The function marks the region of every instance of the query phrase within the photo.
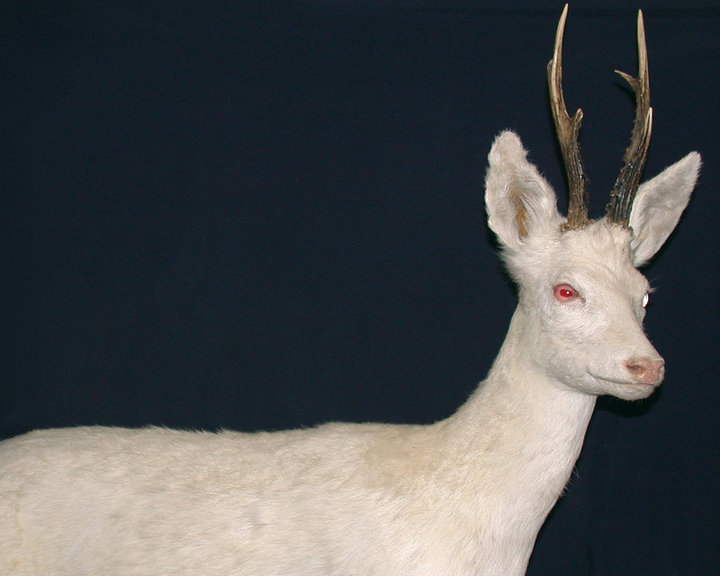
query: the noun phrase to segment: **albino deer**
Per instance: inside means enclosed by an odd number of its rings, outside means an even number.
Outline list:
[[[557,213],[555,193],[530,162],[516,134],[501,132],[490,150],[486,186],[488,222],[502,244],[504,261],[519,287],[519,301],[504,342],[488,376],[455,415],[431,425],[328,424],[312,429],[258,434],[185,432],[154,428],[138,430],[93,427],[35,432],[0,443],[0,574],[46,576],[116,575],[315,576],[523,575],[539,529],[565,486],[575,463],[598,395],[608,394],[631,400],[648,397],[664,378],[664,361],[642,332],[649,285],[637,269],[656,253],[676,225],[697,179],[701,157],[693,152],[638,188],[651,130],[647,65],[642,15],[638,15],[639,78],[624,75],[636,94],[637,106],[633,137],[604,218],[588,220],[586,184],[578,146],[581,111],[569,118],[561,89],[561,49],[567,6],[560,20],[549,76],[552,108],[566,166],[571,198],[567,219]]]

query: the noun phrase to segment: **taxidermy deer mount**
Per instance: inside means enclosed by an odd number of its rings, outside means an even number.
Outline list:
[[[557,212],[555,192],[530,162],[518,136],[508,130],[497,137],[490,152],[486,183],[486,203],[490,229],[497,235],[508,270],[519,287],[519,302],[501,349],[486,379],[455,414],[432,425],[327,424],[311,429],[255,434],[91,427],[38,431],[0,443],[0,574],[8,576],[152,575],[277,576],[416,576],[523,575],[539,529],[564,488],[579,455],[598,394],[633,400],[648,397],[663,380],[665,363],[642,331],[650,285],[637,268],[653,257],[675,227],[689,199],[699,171],[701,157],[694,152],[639,186],[652,128],[643,14],[638,17],[639,72],[637,78],[622,74],[634,91],[638,106],[631,142],[603,219],[588,219],[587,183],[577,140],[583,113],[568,116],[562,90],[562,45],[567,6],[559,22],[554,53],[548,69],[552,109],[566,169],[571,201],[566,218]]]

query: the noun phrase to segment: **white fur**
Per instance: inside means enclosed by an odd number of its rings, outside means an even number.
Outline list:
[[[206,574],[216,576],[421,576],[523,575],[539,528],[566,484],[580,450],[597,394],[611,394],[628,400],[648,396],[659,381],[644,383],[627,368],[628,361],[660,359],[642,331],[643,299],[649,285],[632,264],[652,256],[672,230],[690,195],[700,158],[693,154],[642,187],[631,221],[641,235],[602,220],[575,231],[561,232],[554,191],[530,163],[517,136],[507,131],[498,137],[490,154],[486,198],[490,225],[500,240],[509,269],[520,286],[519,301],[504,344],[486,380],[453,416],[430,426],[328,424],[313,429],[259,434],[182,432],[156,428],[137,430],[92,427],[35,432],[0,443],[0,574],[7,576],[173,576]],[[583,298],[561,303],[552,296],[556,284],[571,284]],[[667,216],[655,221],[658,209]]]
[[[635,266],[641,266],[647,262],[665,242],[668,236],[675,227],[695,185],[701,164],[700,156],[696,151],[691,153],[652,179],[639,186],[629,224],[635,233],[631,244],[633,251],[633,262]]]

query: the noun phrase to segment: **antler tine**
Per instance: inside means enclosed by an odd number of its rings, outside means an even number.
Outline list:
[[[553,57],[548,64],[548,81],[551,107],[557,135],[564,161],[569,191],[569,199],[567,221],[565,225],[565,229],[574,229],[584,227],[588,222],[588,203],[587,180],[580,152],[579,141],[579,134],[583,117],[582,109],[578,109],[572,118],[568,115],[562,87],[562,49],[565,24],[569,7],[566,3],[559,21],[557,29]]]
[[[618,74],[626,80],[634,92],[636,101],[636,111],[631,141],[624,155],[624,163],[611,194],[611,198],[607,208],[607,217],[609,221],[628,226],[630,213],[643,169],[645,165],[652,129],[653,110],[650,106],[650,94],[647,50],[643,14],[639,10],[637,26],[638,60],[638,77],[634,78],[628,74],[615,70]]]

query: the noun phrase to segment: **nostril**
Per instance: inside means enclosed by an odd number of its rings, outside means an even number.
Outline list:
[[[640,361],[630,361],[626,363],[626,367],[631,373],[636,374],[640,374],[644,372],[645,368],[644,364]]]
[[[628,360],[625,364],[626,368],[632,375],[634,380],[640,383],[654,385],[660,384],[664,376],[664,359],[652,360],[645,358]]]

